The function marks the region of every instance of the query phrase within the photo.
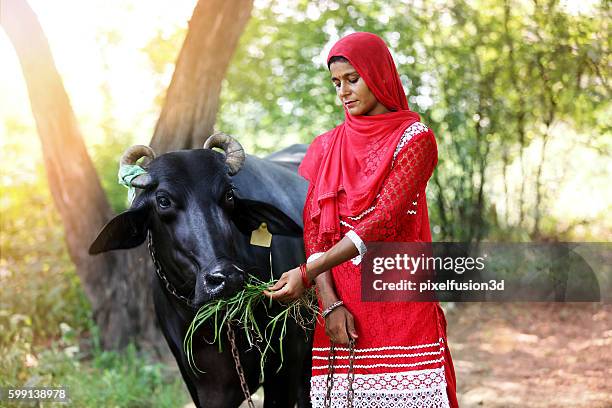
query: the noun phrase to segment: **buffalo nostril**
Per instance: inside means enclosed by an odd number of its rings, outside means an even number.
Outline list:
[[[224,283],[226,279],[224,275],[220,274],[208,274],[206,277],[206,281],[212,286],[218,286]]]

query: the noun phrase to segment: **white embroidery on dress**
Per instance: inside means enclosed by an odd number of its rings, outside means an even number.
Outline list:
[[[406,129],[401,138],[395,150],[393,157],[393,162],[395,162],[396,157],[404,146],[415,136],[421,133],[428,131],[427,126],[420,122],[415,122]]]
[[[355,349],[355,352],[358,353],[371,352],[389,350],[411,350],[420,348],[435,347],[439,347],[442,342],[443,344],[443,339],[439,339],[438,342],[431,343],[427,344],[414,345],[408,346],[387,346],[372,348]],[[313,347],[312,350],[315,351],[328,351],[331,349],[328,347]],[[336,347],[335,350],[338,351],[349,351],[349,349],[344,347]]]
[[[396,364],[382,363],[366,365],[360,365],[354,364],[353,368],[363,369],[378,368],[401,368],[416,367],[422,365],[435,364],[444,361],[444,357],[440,357],[442,358],[431,360],[423,361],[412,363],[398,363]],[[319,366],[312,365],[312,370],[328,370],[328,364],[323,365]],[[340,369],[349,368],[348,364],[344,365],[336,365],[333,367]]]
[[[416,209],[414,210],[407,210],[407,214],[415,215],[417,214],[417,210]],[[417,201],[413,201],[412,204],[413,206],[417,206]],[[417,196],[418,198],[418,193]]]
[[[444,367],[432,369],[418,370],[396,373],[374,374],[356,374],[353,382],[354,398],[354,406],[369,408],[424,408],[448,408],[449,404],[446,392],[446,381]],[[346,407],[346,397],[348,385],[348,380],[346,374],[334,374],[334,385],[331,395],[331,406],[335,408]],[[326,394],[326,383],[327,375],[316,375],[311,378],[311,401],[314,408],[323,407]]]
[[[420,389],[415,391],[396,393],[384,391],[376,392],[355,392],[353,399],[353,406],[363,408],[449,408],[450,406],[445,387],[433,387],[426,389]],[[331,394],[330,408],[344,408],[348,406],[347,397],[347,392],[337,392],[333,391]],[[326,394],[312,394],[311,401],[313,408],[323,408]]]
[[[430,355],[438,355],[441,353],[438,351],[434,351],[430,352],[415,353],[405,354],[397,354],[383,355],[379,354],[379,355],[374,354],[370,355],[361,355],[355,356],[355,359],[372,359],[395,358],[403,358],[418,357]],[[328,360],[328,357],[320,356],[313,356],[312,359],[323,360]],[[336,356],[335,359],[337,360],[348,359],[350,356]]]
[[[345,226],[351,229],[355,229],[354,228],[351,224],[349,224],[346,222],[342,220],[340,220],[340,224]]]
[[[362,218],[369,213],[375,209],[376,205],[374,205],[367,209],[357,216],[354,217],[348,216],[349,219],[354,220],[358,220]],[[379,193],[375,198],[374,201],[376,201],[380,195]]]

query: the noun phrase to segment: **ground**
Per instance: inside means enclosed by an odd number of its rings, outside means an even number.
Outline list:
[[[595,408],[612,407],[612,305],[593,304],[517,303],[500,304],[486,303],[446,305],[448,325],[448,338],[458,380],[458,397],[461,408],[480,407],[527,407],[532,408],[548,407]],[[261,395],[257,394],[255,406],[261,407]]]
[[[520,303],[508,304],[475,303],[459,305],[448,311],[448,337],[457,375],[460,407],[612,407],[612,305],[588,304]]]

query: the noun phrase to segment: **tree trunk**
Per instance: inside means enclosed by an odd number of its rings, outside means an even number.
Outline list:
[[[174,74],[166,95],[166,99],[150,145],[158,154],[182,149],[201,148],[206,138],[212,134],[217,115],[222,81],[241,34],[251,14],[252,0],[209,0],[198,2],[189,25],[189,29],[177,61]]]
[[[93,257],[87,254],[88,245],[113,214],[83,141],[78,125],[49,48],[48,42],[34,13],[25,0],[4,0],[1,4],[2,24],[17,53],[27,86],[32,110],[41,142],[45,166],[52,197],[63,222],[68,252],[75,266],[85,292],[91,303],[94,319],[100,329],[101,340],[103,348],[120,348],[132,341],[160,347],[160,336],[154,324],[150,286],[141,284],[150,267],[149,258],[144,250],[109,253]]]
[[[503,171],[502,176],[503,174],[504,199],[504,203],[505,207],[504,216],[503,227],[508,228],[509,226],[509,212],[510,200],[508,186],[509,182],[508,173],[508,169],[510,165],[509,152],[509,148],[506,146],[502,146],[503,151],[502,153]]]
[[[523,224],[525,216],[524,211],[524,200],[526,180],[526,175],[524,155],[526,144],[525,118],[526,114],[523,103],[518,103],[516,117],[519,146],[519,153],[521,177],[522,182],[520,188],[518,199],[518,221],[516,227],[521,228]],[[504,37],[508,50],[509,72],[511,83],[515,84],[519,84],[519,80],[516,67],[514,41],[510,33],[509,23],[511,19],[512,6],[508,0],[504,1]],[[506,191],[506,227],[508,227],[508,216],[510,209],[508,202],[508,194]],[[504,179],[506,179],[506,154],[507,150],[504,150]],[[507,183],[504,188],[507,189]]]
[[[538,51],[536,61],[543,83],[543,89],[542,104],[544,107],[544,119],[545,130],[542,136],[542,145],[540,155],[540,161],[537,169],[535,186],[536,190],[535,212],[534,219],[534,227],[532,233],[532,239],[537,240],[541,238],[541,223],[543,199],[542,185],[541,181],[543,169],[546,161],[546,147],[549,140],[551,127],[555,119],[557,105],[552,82],[549,78],[549,74],[546,66],[543,60],[543,54]],[[544,41],[537,30],[536,34],[541,41]]]
[[[519,229],[523,227],[525,216],[525,187],[527,183],[527,176],[525,160],[525,152],[527,144],[525,125],[525,115],[522,111],[518,113],[517,122],[519,141],[519,155],[520,161],[521,183],[519,194],[518,207],[519,205],[519,217],[517,225]]]
[[[543,170],[546,160],[546,147],[550,137],[549,130],[549,126],[547,126],[542,138],[542,145],[540,151],[540,161],[537,169],[535,186],[536,192],[534,222],[534,226],[531,235],[533,239],[537,240],[541,238],[541,229],[540,231],[541,224],[543,200],[542,185],[541,179]]]
[[[44,161],[51,193],[64,225],[66,243],[85,292],[91,303],[94,319],[100,330],[102,346],[106,348],[122,348],[130,342],[165,353],[167,349],[157,326],[152,303],[150,280],[153,276],[153,267],[145,246],[129,251],[119,251],[93,256],[87,255],[88,245],[113,214],[87,151],[67,95],[51,54],[48,42],[34,12],[24,0],[2,0],[0,4],[1,23],[17,53],[27,86],[32,110],[42,145]],[[176,149],[200,146],[212,129],[218,107],[221,82],[239,37],[250,14],[252,2],[210,0],[198,3],[194,12],[185,44],[182,49],[168,94],[152,143],[158,153]]]

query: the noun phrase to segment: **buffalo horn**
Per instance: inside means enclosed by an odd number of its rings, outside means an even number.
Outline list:
[[[232,137],[221,132],[216,132],[207,139],[204,145],[203,149],[211,149],[215,147],[222,149],[225,153],[226,157],[225,161],[228,166],[230,175],[235,175],[241,168],[245,160],[245,153],[243,148],[239,142]]]
[[[152,148],[142,145],[134,145],[125,150],[120,160],[120,166],[127,165],[135,165],[139,159],[143,157],[147,157],[151,160],[155,159],[155,154]],[[142,174],[132,180],[131,185],[134,187],[144,189],[152,182],[152,177],[148,174]]]

